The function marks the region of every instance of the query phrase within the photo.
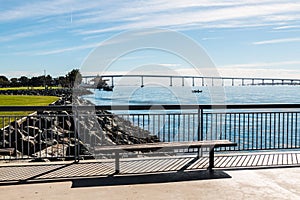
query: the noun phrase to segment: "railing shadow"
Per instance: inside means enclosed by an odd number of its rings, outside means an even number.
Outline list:
[[[220,154],[215,157],[215,170],[211,173],[206,170],[208,161],[207,157],[202,157],[198,159],[187,156],[170,158],[171,157],[161,158],[145,158],[123,159],[121,164],[122,174],[118,175],[114,175],[114,163],[112,160],[96,161],[86,161],[78,163],[69,162],[63,163],[54,163],[48,164],[44,163],[32,164],[0,165],[0,186],[37,183],[43,183],[67,181],[72,181],[72,187],[82,187],[105,186],[142,184],[161,183],[199,180],[223,178],[231,178],[224,171],[252,169],[265,169],[289,167],[299,167],[300,152],[288,151],[286,152],[268,152],[242,153],[236,154],[232,153],[228,154]]]
[[[73,165],[73,163],[70,163],[66,164],[55,164],[49,165],[49,164],[27,165],[14,165],[2,166],[0,167],[1,173],[1,175],[0,186],[11,185],[27,184],[39,182],[51,182],[56,179],[54,178],[43,178],[43,176],[46,176],[52,173],[54,173],[60,170],[63,170],[67,168],[72,165]],[[57,177],[57,181],[61,178]]]
[[[182,165],[175,164],[181,168],[177,170],[171,169],[168,171],[150,171],[152,172],[143,171],[143,166],[138,165],[140,168],[139,172],[131,173],[128,171],[127,173],[115,175],[114,172],[113,162],[93,162],[49,164],[14,165],[0,166],[0,171],[1,175],[0,186],[40,183],[44,183],[68,181],[72,181],[72,187],[110,186],[115,185],[130,185],[137,184],[160,183],[175,182],[199,180],[223,178],[230,178],[229,175],[220,170],[210,172],[205,169],[200,169],[186,170],[189,163],[182,163],[181,159],[173,161]],[[152,163],[151,159],[138,161],[140,162],[144,162],[145,166]],[[172,158],[168,159],[164,158],[167,164]],[[128,160],[123,164],[128,164]],[[152,160],[157,162],[157,159]],[[130,164],[129,168],[133,166]]]
[[[0,180],[0,186],[17,185],[25,184],[44,183],[59,182],[72,181],[72,188],[85,187],[105,186],[124,185],[144,184],[188,181],[212,179],[231,178],[228,174],[220,170],[213,171],[211,172],[207,170],[194,170],[184,171],[182,170],[176,171],[144,173],[136,174],[123,174],[117,175],[113,174],[113,168],[111,170],[112,173],[99,175],[99,173],[81,175],[81,173],[84,169],[91,170],[87,168],[93,168],[94,172],[96,167],[99,167],[99,163],[69,163],[67,164],[44,164],[21,166],[1,166],[0,168],[2,176],[2,179],[5,177],[5,173],[12,173],[10,174],[16,178],[12,179]],[[72,176],[68,175],[69,171],[73,171]]]

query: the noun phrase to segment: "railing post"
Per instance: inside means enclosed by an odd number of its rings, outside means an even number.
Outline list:
[[[75,125],[74,134],[75,138],[74,149],[75,149],[74,154],[74,159],[75,163],[79,162],[80,158],[80,151],[79,134],[79,116],[78,111],[79,110],[75,109],[76,110],[74,114],[73,112],[74,123]],[[74,113],[74,110],[73,111]]]
[[[75,110],[73,110],[73,118],[75,127],[74,128],[74,136],[75,140],[74,141],[74,162],[77,162],[77,147],[76,143],[77,139],[77,130],[76,132],[77,128],[77,124],[76,124],[77,122],[76,117]]]
[[[198,134],[198,141],[202,141],[203,139],[203,108],[200,108],[200,106],[198,106],[198,132],[197,130]],[[201,155],[202,157],[202,149],[200,148],[198,148],[198,159]]]
[[[202,141],[203,139],[203,109],[199,107],[198,108],[198,141]]]

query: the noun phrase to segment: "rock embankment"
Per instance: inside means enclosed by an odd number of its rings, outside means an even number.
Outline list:
[[[0,90],[0,95],[31,95],[48,96],[59,96],[57,97],[67,96],[73,92],[74,92],[74,90],[70,88],[62,88],[60,89],[35,89],[17,90],[13,90],[9,89],[5,90]],[[77,93],[82,95],[91,94],[92,94],[89,90],[83,89],[77,89]]]
[[[92,115],[75,115],[73,111],[65,111],[46,111],[34,113],[15,122],[11,122],[7,127],[1,129],[0,134],[0,146],[11,147],[16,149],[15,156],[20,157],[33,159],[46,158],[50,160],[73,159],[77,149],[77,143],[80,146],[79,151],[82,158],[89,159],[94,158],[93,151],[93,147],[100,145],[110,145],[129,144],[159,142],[157,136],[153,135],[148,131],[144,130],[137,126],[134,126],[131,122],[109,112],[102,110],[97,111]],[[53,105],[65,105],[72,102],[72,94],[64,95]],[[83,100],[77,99],[77,103],[86,104]]]

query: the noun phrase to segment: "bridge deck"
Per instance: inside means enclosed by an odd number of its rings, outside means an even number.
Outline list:
[[[182,85],[183,87],[185,84],[185,80],[191,80],[193,86],[222,86],[229,85],[233,86],[237,85],[241,86],[254,85],[300,85],[300,79],[278,78],[258,78],[236,77],[218,77],[202,76],[180,75],[145,75],[127,74],[122,75],[102,75],[101,78],[109,78],[104,81],[110,81],[112,87],[114,87],[114,79],[121,78],[136,78],[140,79],[141,87],[144,87],[144,82],[145,82],[144,78],[149,78],[153,79],[158,78],[165,78],[169,80],[170,86],[173,86],[173,81],[176,79],[181,79]],[[85,83],[88,84],[88,79],[93,80],[99,76],[84,76],[81,78],[85,79]]]

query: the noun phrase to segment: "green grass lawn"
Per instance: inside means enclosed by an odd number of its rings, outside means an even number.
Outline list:
[[[59,99],[59,97],[51,96],[35,96],[17,95],[0,95],[0,106],[32,106],[36,105],[37,106],[44,106],[49,104]]]
[[[30,89],[41,90],[45,89],[45,87],[41,86],[39,87],[14,87],[0,88],[0,90],[26,90]],[[63,87],[48,87],[48,89],[60,89]]]
[[[23,96],[17,95],[0,95],[0,106],[45,106],[59,99],[59,97],[51,96],[29,96],[21,95]],[[33,112],[28,111],[16,112],[11,112],[7,111],[9,112],[0,112],[0,127],[1,128],[6,125],[7,125],[9,121],[14,121],[15,117],[10,118],[12,119],[1,117],[2,116],[21,116],[16,118],[18,119],[23,116],[26,116]]]

